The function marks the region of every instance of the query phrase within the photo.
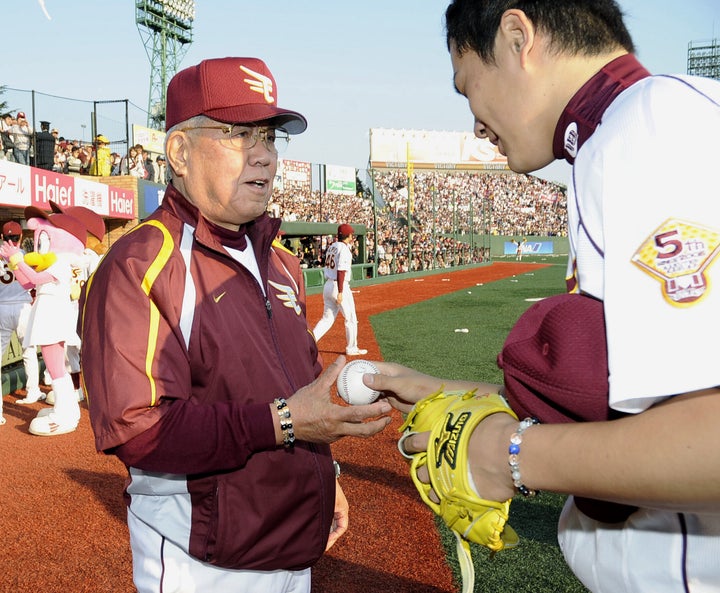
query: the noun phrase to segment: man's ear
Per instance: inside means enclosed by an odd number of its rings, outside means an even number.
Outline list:
[[[535,29],[533,24],[524,12],[518,9],[510,9],[503,13],[498,33],[498,42],[506,44],[512,51],[520,56],[523,67],[528,55],[532,48],[535,40]]]
[[[184,176],[187,169],[188,141],[188,137],[185,133],[178,131],[173,131],[167,136],[165,148],[166,162],[175,174],[180,177]]]

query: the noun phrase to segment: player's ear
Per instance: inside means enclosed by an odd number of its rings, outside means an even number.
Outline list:
[[[520,58],[522,66],[524,66],[528,55],[535,41],[535,28],[533,23],[522,10],[516,9],[509,9],[502,15],[497,37],[496,42],[496,52],[505,49],[516,55]]]

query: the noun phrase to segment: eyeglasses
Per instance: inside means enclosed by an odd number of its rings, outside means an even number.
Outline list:
[[[252,149],[260,139],[266,149],[275,154],[283,152],[288,146],[290,139],[288,132],[281,128],[262,128],[247,126],[240,124],[229,124],[220,126],[198,126],[182,128],[178,131],[186,131],[198,129],[217,129],[221,130],[231,146],[239,149],[246,150]]]

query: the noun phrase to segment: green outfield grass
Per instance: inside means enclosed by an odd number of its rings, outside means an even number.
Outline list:
[[[468,379],[501,383],[502,375],[496,364],[496,358],[510,329],[517,319],[536,299],[564,292],[565,262],[550,260],[550,267],[462,290],[417,304],[373,316],[371,322],[384,360],[397,362],[439,377]],[[565,497],[544,492],[537,498],[530,501],[516,496],[511,506],[510,523],[521,536],[519,547],[492,555],[484,547],[472,546],[476,575],[475,591],[485,593],[586,593],[586,589],[580,584],[566,565],[558,548],[556,533],[557,522]],[[436,520],[450,565],[459,583],[459,574],[454,537],[441,521]],[[454,332],[467,327],[468,333]]]

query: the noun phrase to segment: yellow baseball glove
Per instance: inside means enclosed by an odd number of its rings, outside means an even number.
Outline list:
[[[473,591],[474,573],[469,542],[475,542],[495,552],[518,544],[519,539],[515,531],[507,524],[511,499],[504,501],[491,501],[479,497],[471,486],[467,457],[469,438],[474,428],[486,417],[495,413],[506,413],[518,418],[500,395],[476,395],[474,391],[445,393],[440,391],[418,401],[399,430],[404,433],[399,442],[399,447],[404,456],[412,458],[410,471],[411,477],[422,499],[445,523],[457,537],[457,548],[463,579],[463,591]],[[409,434],[431,431],[427,451],[410,456],[403,451],[402,443]],[[425,466],[431,479],[429,484],[420,481],[417,475],[418,469]],[[432,489],[440,502],[436,503],[429,497]]]

